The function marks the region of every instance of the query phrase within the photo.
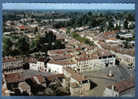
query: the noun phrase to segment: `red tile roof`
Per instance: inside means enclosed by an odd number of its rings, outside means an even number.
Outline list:
[[[47,76],[48,81],[49,80],[53,80],[59,78],[63,78],[64,76],[64,74],[55,74]]]
[[[115,34],[119,31],[117,30],[109,32],[104,32],[104,34],[105,36],[113,34]]]
[[[10,74],[6,74],[5,76],[5,80],[9,83],[13,83],[23,81],[25,80],[24,77],[22,77],[21,73],[12,73]]]
[[[71,61],[57,61],[51,60],[47,63],[55,64],[64,65],[75,64],[75,62]]]
[[[44,62],[48,59],[45,58],[39,58],[38,61]]]
[[[22,58],[10,57],[4,57],[3,59],[3,63],[16,61],[21,60],[22,60]]]
[[[115,38],[110,38],[107,40],[118,40]]]
[[[101,49],[97,50],[97,53],[99,57],[105,56],[109,56],[113,54],[109,51],[107,50],[99,50]]]
[[[17,26],[21,29],[25,29],[25,26],[21,25],[23,26]]]
[[[53,60],[63,60],[71,58],[71,55],[57,55],[49,57]]]
[[[73,71],[71,68],[65,67],[64,66],[64,70],[65,70],[71,74],[71,77],[80,82],[85,80],[89,80],[87,78],[82,75],[78,73]]]
[[[135,87],[135,83],[134,79],[130,79],[128,80],[124,80],[114,84],[112,85],[116,88],[114,89],[119,92],[120,93],[121,93],[127,90]],[[111,89],[112,87],[113,86],[109,86],[107,87]]]
[[[98,55],[94,53],[95,54],[86,55],[88,54],[83,53],[79,56],[81,57],[75,58],[77,61],[85,61],[94,59],[98,59]]]
[[[37,59],[32,57],[28,57],[24,59],[25,62],[32,63],[36,63],[37,61]]]
[[[86,61],[91,59],[93,58],[84,57],[80,57],[75,59],[78,61]]]
[[[77,88],[78,86],[78,84],[74,82],[73,84],[72,82],[70,86],[74,88]]]
[[[44,83],[45,83],[45,78],[43,76],[39,75],[35,75],[34,77],[33,75],[33,80],[35,76],[36,77],[37,77],[39,81],[41,84]]]
[[[59,49],[55,50],[49,50],[48,52],[51,54],[62,54],[63,56],[64,53],[71,52],[74,50],[72,49]]]

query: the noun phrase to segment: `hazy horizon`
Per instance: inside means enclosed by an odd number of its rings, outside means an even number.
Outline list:
[[[5,10],[134,10],[135,8],[135,4],[128,4],[112,3],[101,3],[103,4],[98,3],[82,4],[76,3],[78,4],[69,3],[71,4],[67,3],[69,4],[61,3],[62,4],[51,3],[3,3],[2,5],[2,9]]]

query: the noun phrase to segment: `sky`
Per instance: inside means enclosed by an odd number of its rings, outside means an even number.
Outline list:
[[[98,9],[107,10],[109,9],[110,10],[116,9],[114,10],[134,10],[135,8],[135,4],[132,3],[130,4],[113,3],[88,3],[82,4],[76,3],[72,4],[74,3],[57,3],[59,4],[55,3],[3,3],[2,5],[3,9],[7,9],[12,10],[12,9],[21,10],[34,9],[38,10],[45,9],[49,10],[50,8],[50,10],[67,9],[90,9],[88,10],[93,9],[100,10]]]

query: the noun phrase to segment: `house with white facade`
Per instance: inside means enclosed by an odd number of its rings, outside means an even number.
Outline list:
[[[63,67],[69,67],[73,68],[77,66],[76,65],[74,62],[64,61],[60,61],[50,60],[47,64],[47,71],[56,73],[61,74],[63,74]]]
[[[29,68],[32,70],[41,71],[42,72],[46,72],[47,71],[46,66],[46,59],[44,58],[40,58],[40,59],[29,62]]]
[[[125,34],[119,34],[120,39],[121,38],[125,38],[125,39],[129,38],[133,38],[133,35],[129,33]]]
[[[118,60],[119,58],[120,62],[121,63],[122,63],[132,67],[134,70],[135,68],[135,58],[136,57],[125,54],[117,53],[114,52],[112,53],[116,53],[115,54]]]
[[[106,67],[115,66],[115,59],[116,61],[115,55],[111,54],[112,53],[105,51],[107,50],[99,50],[91,54],[86,54],[78,56],[75,57],[74,60],[76,62],[78,71],[82,72],[85,71],[98,70]]]
[[[98,49],[92,52],[93,53],[87,52],[82,51],[84,50],[74,50],[74,53],[71,49],[71,52],[66,52],[66,53],[62,50],[51,51],[50,55],[53,55],[49,58],[51,59],[47,64],[47,69],[52,72],[61,73],[63,73],[63,67],[68,67],[72,68],[77,71],[80,72],[90,71],[93,70],[97,70],[107,67],[111,66],[115,66],[115,59],[116,61],[115,55],[111,54],[110,52],[105,50]],[[61,54],[64,55],[65,56],[60,56],[62,55]],[[78,53],[80,54],[75,54]],[[60,54],[58,53],[62,53]],[[60,55],[57,55],[58,54]]]

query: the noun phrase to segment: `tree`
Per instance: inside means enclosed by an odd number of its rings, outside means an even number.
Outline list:
[[[94,46],[94,42],[92,40],[89,45],[92,46]]]
[[[70,32],[71,28],[68,27],[66,31],[66,34],[70,35],[70,34],[71,30]]]
[[[18,52],[19,50],[20,55],[27,55],[29,51],[29,42],[27,38],[23,36],[24,37],[19,38],[19,39],[16,45],[17,47]]]
[[[15,48],[16,49],[12,49],[10,53],[11,56],[15,56],[20,54],[18,50]]]
[[[92,12],[90,10],[88,13],[89,16],[92,16]]]
[[[85,41],[86,44],[90,44],[90,42],[87,38]]]
[[[115,29],[118,30],[122,29],[121,28],[120,24],[119,26],[118,24]]]
[[[6,56],[10,55],[12,46],[13,44],[10,38],[6,37],[3,37],[3,55]]]
[[[108,30],[113,30],[114,29],[114,25],[113,25],[112,21],[109,21]]]
[[[63,43],[62,45],[62,41],[58,40],[56,40],[56,35],[53,35],[55,34],[51,31],[47,32],[46,31],[45,36],[41,37],[40,37],[38,41],[34,41],[34,45],[38,46],[37,47],[37,51],[45,52],[45,55],[47,55],[47,51],[49,50],[56,49],[64,48],[65,47]],[[36,43],[38,44],[35,44]]]
[[[65,47],[62,43],[61,41],[57,40],[55,42],[54,48],[56,49],[60,49]]]
[[[124,47],[125,48],[129,48],[127,39],[124,43],[123,41]]]
[[[34,31],[35,35],[38,31],[38,27],[35,27]]]
[[[101,26],[100,28],[100,32],[104,32],[104,26]]]
[[[127,29],[128,29],[128,21],[126,19],[124,23],[124,28]]]
[[[30,50],[33,50],[37,48],[37,43],[38,41],[36,40],[32,40],[30,46]]]

